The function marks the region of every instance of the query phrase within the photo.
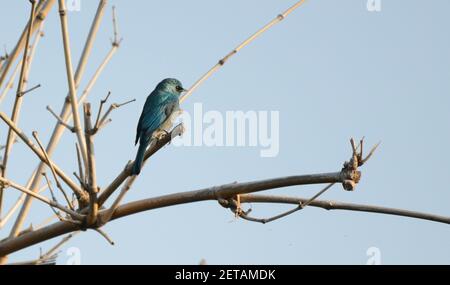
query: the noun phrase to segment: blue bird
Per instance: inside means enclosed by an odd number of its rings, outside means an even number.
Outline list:
[[[134,163],[131,174],[136,176],[140,173],[142,166],[145,152],[147,147],[150,143],[152,138],[161,132],[167,132],[166,128],[170,128],[173,122],[174,116],[179,110],[179,98],[182,92],[186,91],[179,80],[171,78],[167,78],[160,82],[147,98],[137,126],[135,144],[139,142],[139,146]]]

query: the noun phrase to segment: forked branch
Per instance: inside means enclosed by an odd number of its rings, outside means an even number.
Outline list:
[[[32,142],[3,112],[0,112],[0,117],[11,129],[13,131],[18,135],[33,152],[37,155],[40,160],[48,166],[52,165],[57,175],[72,189],[79,199],[83,200],[87,198],[83,190],[70,179],[57,165],[53,163],[49,163],[45,155],[39,148],[35,146]]]

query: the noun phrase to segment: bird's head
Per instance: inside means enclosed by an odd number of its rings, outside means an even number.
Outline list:
[[[179,95],[183,92],[188,91],[184,89],[180,81],[176,79],[172,78],[168,78],[163,80],[157,85],[157,89]]]

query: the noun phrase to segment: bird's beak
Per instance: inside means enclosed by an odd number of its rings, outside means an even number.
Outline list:
[[[183,88],[182,93],[186,93],[188,90]]]

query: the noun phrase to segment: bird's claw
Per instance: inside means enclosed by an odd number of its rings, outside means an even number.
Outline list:
[[[159,129],[161,130],[158,130],[154,136],[157,140],[160,140],[164,138],[165,136],[170,135],[169,132],[163,129]],[[170,141],[169,142],[170,144]]]

